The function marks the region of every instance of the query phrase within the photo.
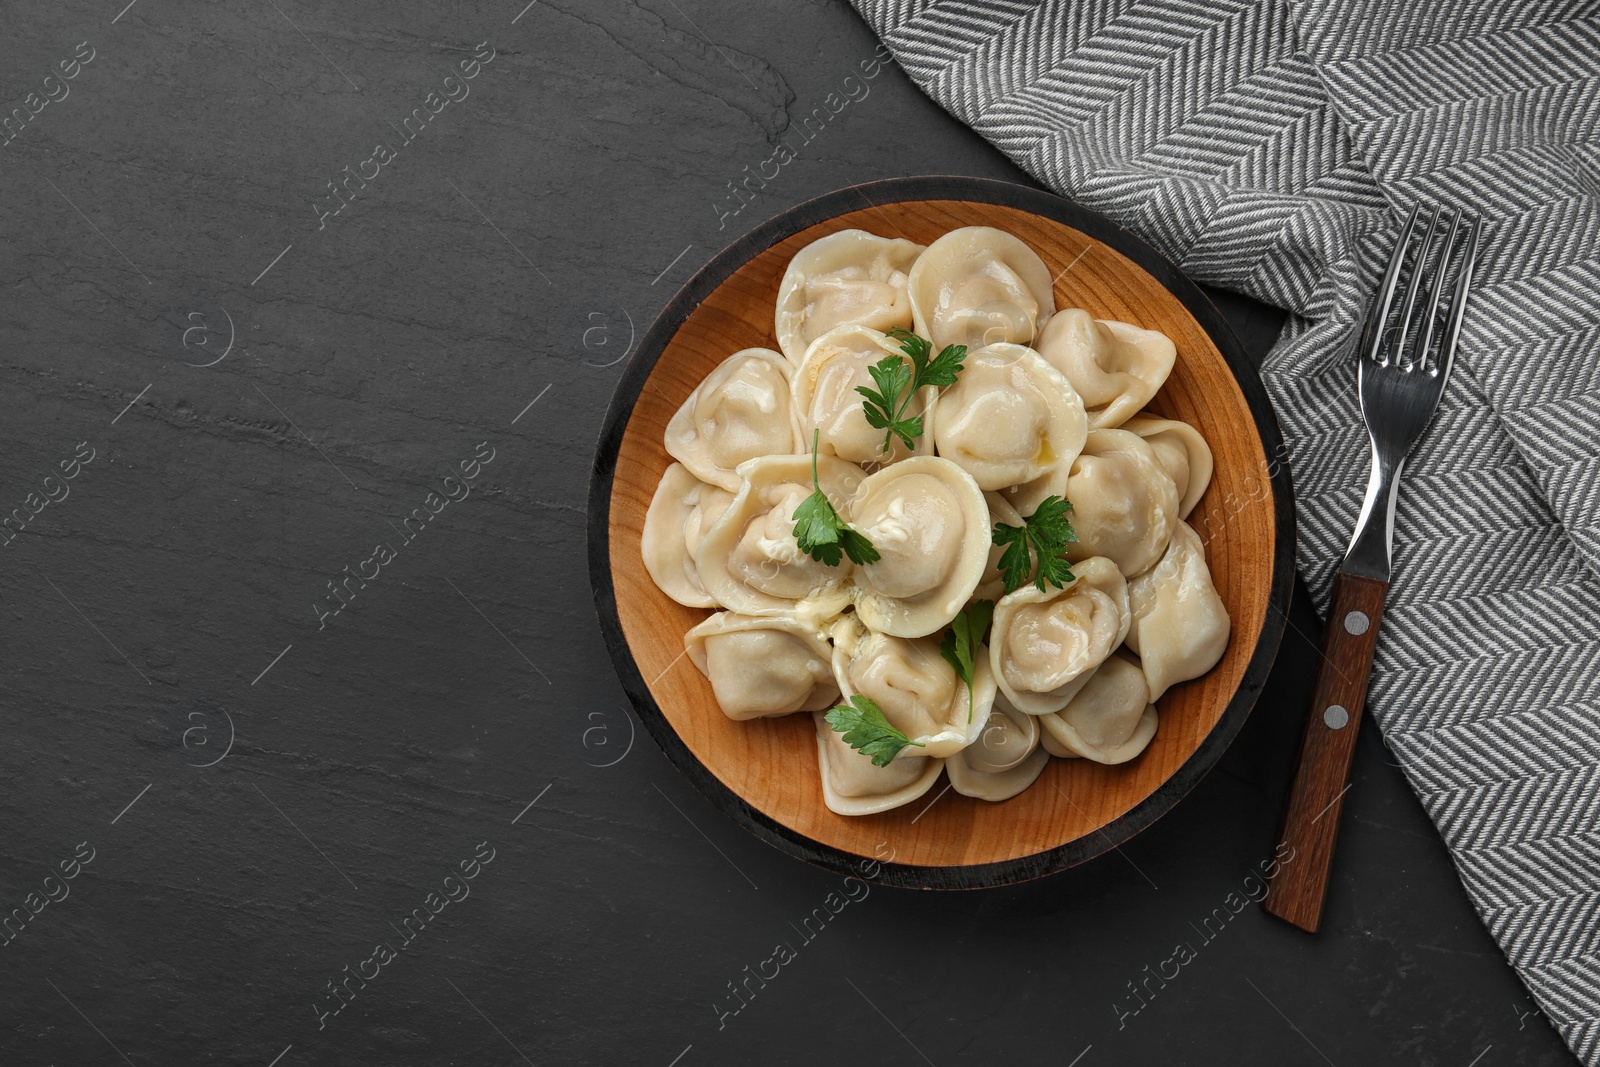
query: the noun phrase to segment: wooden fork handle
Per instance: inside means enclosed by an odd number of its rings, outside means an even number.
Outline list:
[[[1289,795],[1275,870],[1262,906],[1270,913],[1314,934],[1320,922],[1342,806],[1356,744],[1388,582],[1341,572],[1336,576],[1314,700],[1306,721],[1299,759]]]

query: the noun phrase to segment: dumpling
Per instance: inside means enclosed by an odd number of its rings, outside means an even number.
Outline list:
[[[997,688],[986,657],[975,662],[971,701],[967,687],[940,653],[940,641],[935,638],[904,639],[869,630],[848,615],[832,627],[834,643],[833,668],[843,702],[858,694],[873,700],[890,723],[922,747],[902,749],[897,761],[911,755],[942,757],[951,756],[977,739],[989,715]]]
[[[1187,518],[1209,485],[1214,469],[1213,456],[1208,444],[1196,428],[1185,422],[1142,413],[1127,420],[1120,428],[1138,435],[1148,442],[1162,467],[1174,481],[1180,497],[1179,518]]]
[[[1136,413],[1155,395],[1172,371],[1177,353],[1173,342],[1163,334],[1122,322],[1095,320],[1083,309],[1065,309],[1054,316],[1044,329],[1035,348],[1071,382],[1084,400],[1090,429],[1115,428]]]
[[[827,619],[849,604],[851,562],[845,556],[838,566],[830,566],[801,551],[794,535],[794,512],[812,492],[812,456],[806,455],[762,457],[740,466],[743,483],[719,520],[705,535],[696,554],[696,566],[703,588],[719,605],[742,614],[759,616],[790,615],[806,619]],[[838,510],[865,476],[860,469],[830,456],[817,457],[818,483]]]
[[[734,494],[716,486],[700,481],[681,464],[672,462],[665,472],[648,509],[641,535],[641,552],[646,569],[655,584],[672,599],[685,606],[703,608],[718,606],[701,585],[694,557],[704,534],[726,509]]]
[[[741,720],[831,708],[838,698],[838,688],[832,674],[831,651],[826,634],[816,626],[785,617],[760,618],[719,611],[687,632],[684,639],[688,656],[711,683],[718,704],[730,719]]]
[[[1076,759],[1080,758],[1077,753],[1067,748],[1047,730],[1041,730],[1040,745],[1050,756],[1066,759]],[[1042,719],[1047,716],[1038,716]]]
[[[1043,262],[1029,246],[1011,234],[989,227],[964,227],[949,232],[930,245],[911,269],[908,286],[916,333],[931,340],[935,353],[950,345],[965,345],[971,350],[998,343],[1030,344],[1055,309],[1051,274]]]
[[[1047,587],[1043,593],[1030,583],[1003,597],[995,607],[989,647],[990,663],[998,688],[1015,708],[1032,716],[1061,710],[1086,683],[1093,672],[1127,636],[1131,620],[1127,584],[1113,562],[1102,556],[1073,564],[1075,578],[1062,589]]]
[[[814,715],[823,795],[826,806],[838,815],[855,816],[875,814],[908,804],[926,794],[938,778],[945,764],[945,759],[905,755],[906,751],[921,752],[918,748],[905,750],[886,766],[878,767],[866,756],[848,746],[839,732],[833,730],[822,712]]]
[[[838,326],[859,325],[885,332],[895,327],[909,329],[914,321],[907,293],[908,274],[924,247],[907,240],[882,238],[858,229],[848,229],[822,238],[804,247],[791,260],[780,285],[775,314],[775,334],[785,357],[798,366],[812,341]]]
[[[923,455],[894,464],[864,478],[846,508],[847,521],[873,544],[881,559],[855,568],[857,614],[868,627],[896,637],[914,638],[934,633],[947,625],[966,604],[986,570],[992,542],[985,499],[970,475],[948,460]]]
[[[1179,499],[1176,485],[1160,464],[1151,446],[1141,437],[1124,429],[1090,431],[1082,453],[1072,465],[1066,493],[1073,507],[1070,516],[1078,541],[1067,544],[1067,557],[1074,562],[1096,556],[1109,557],[1129,578],[1154,566],[1166,548],[1179,518]]]
[[[1199,535],[1186,523],[1180,522],[1162,559],[1155,567],[1129,582],[1128,593],[1133,622],[1126,639],[1129,648],[1140,656],[1152,701],[1160,698],[1172,684],[1196,678],[1210,670],[1221,659],[1230,635],[1231,621],[1213,582]]]
[[[750,347],[734,354],[717,366],[698,386],[670,420],[664,436],[666,451],[700,479],[735,493],[740,488],[736,467],[748,460],[767,455],[796,453],[801,450],[791,408],[791,366],[778,352]]]
[[[1005,593],[1003,573],[1000,568],[1000,560],[1008,546],[991,544],[985,569],[979,583],[973,594],[973,600],[998,601]],[[990,530],[998,523],[1021,528],[1024,524],[1024,519],[1000,493],[989,492],[983,495],[988,507]]]
[[[1019,511],[1030,514],[1046,496],[1065,494],[1067,472],[1085,442],[1087,423],[1082,402],[1065,378],[1030,348],[1014,344],[996,344],[968,353],[956,384],[940,392],[929,420],[937,454],[969,472],[982,490],[1004,490]]]
[[[960,794],[990,801],[1002,801],[1019,794],[1035,781],[1048,761],[1049,753],[1040,746],[1041,733],[1038,719],[1020,712],[1008,704],[1003,696],[998,695],[985,728],[974,743],[949,758],[945,767],[953,788]]]
[[[897,342],[880,332],[860,326],[844,326],[820,336],[808,349],[794,377],[794,405],[803,451],[809,451],[815,431],[820,431],[819,451],[858,464],[886,464],[914,454],[932,454],[931,440],[926,433],[918,439],[914,452],[897,437],[891,437],[889,451],[884,451],[886,431],[868,425],[858,387],[877,388],[867,369],[888,356],[906,357]],[[906,415],[924,415],[936,391],[930,386],[911,399]]]
[[[1045,749],[1056,755],[1081,757],[1104,764],[1119,764],[1132,759],[1147,747],[1158,727],[1158,715],[1140,666],[1118,653],[1106,660],[1062,711],[1039,717]]]

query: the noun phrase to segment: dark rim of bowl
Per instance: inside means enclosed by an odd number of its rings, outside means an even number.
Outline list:
[[[593,468],[587,513],[590,581],[604,639],[624,689],[645,727],[678,770],[719,809],[764,842],[811,864],[843,874],[856,874],[875,861],[810,839],[755,809],[714,776],[679,737],[652,697],[624,639],[611,576],[609,516],[616,463],[631,411],[659,357],[693,310],[746,262],[788,236],[851,211],[904,201],[965,200],[1015,208],[1063,223],[1108,245],[1148,272],[1182,303],[1216,345],[1245,396],[1267,459],[1284,456],[1279,426],[1261,380],[1226,321],[1195,283],[1152,247],[1110,219],[1049,192],[1003,181],[951,176],[894,178],[842,189],[795,206],[762,223],[717,254],[688,281],[656,318],[622,373],[606,416]],[[932,866],[878,862],[877,884],[923,889],[962,889],[992,887],[1034,879],[1080,864],[1129,840],[1171,809],[1215,764],[1238,733],[1261,692],[1281,642],[1293,587],[1295,520],[1288,463],[1280,462],[1271,477],[1275,510],[1274,560],[1268,609],[1244,676],[1217,723],[1180,767],[1148,797],[1098,831],[1042,852],[1009,860],[970,865]]]

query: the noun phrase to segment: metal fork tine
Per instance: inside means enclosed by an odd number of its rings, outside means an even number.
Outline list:
[[[1439,374],[1448,378],[1462,327],[1469,288],[1474,271],[1482,233],[1482,218],[1474,216],[1464,241],[1465,251],[1458,271],[1438,358]]]
[[[1449,229],[1440,247],[1437,260],[1422,300],[1423,331],[1415,348],[1416,356],[1412,363],[1418,369],[1427,369],[1427,360],[1439,318],[1439,298],[1443,289],[1456,246],[1456,238],[1462,223],[1460,212],[1453,212]],[[1430,373],[1438,373],[1436,364]],[[1424,267],[1419,264],[1419,271]]]
[[[1396,341],[1382,362],[1388,362],[1388,354],[1392,352],[1394,362],[1399,365],[1403,359],[1415,309],[1419,285],[1425,270],[1436,232],[1443,213],[1442,209],[1432,212],[1428,226],[1417,252],[1407,286],[1405,301],[1398,320],[1399,333]]]
[[[1420,211],[1420,205],[1414,205],[1405,219],[1376,297],[1374,306],[1365,325],[1360,351],[1367,358],[1375,361],[1379,359],[1381,345],[1405,257],[1405,251],[1415,230]]]

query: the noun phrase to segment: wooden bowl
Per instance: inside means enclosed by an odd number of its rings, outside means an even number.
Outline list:
[[[1109,220],[1051,194],[1007,183],[965,178],[906,178],[846,189],[802,204],[768,221],[711,260],[662,311],[621,376],[601,437],[588,508],[591,577],[600,623],[623,685],[646,727],[676,766],[724,812],[763,840],[808,862],[846,873],[868,858],[883,861],[879,882],[912,887],[969,888],[1014,882],[1058,871],[1125,842],[1173,806],[1219,758],[1250,712],[1279,646],[1292,588],[1294,525],[1290,481],[1277,424],[1257,375],[1219,314],[1195,285],[1153,250]],[[1177,342],[1177,367],[1151,408],[1199,427],[1215,454],[1215,476],[1189,520],[1201,534],[1215,583],[1232,619],[1232,638],[1221,662],[1204,677],[1172,688],[1159,703],[1161,727],[1143,755],[1119,767],[1052,758],[1036,783],[1014,799],[993,804],[935,788],[924,799],[882,815],[849,818],[829,812],[822,800],[813,720],[809,713],[737,723],[720,712],[709,683],[684,654],[682,634],[710,613],[678,605],[655,587],[641,563],[640,539],[647,508],[670,458],[662,447],[666,423],[702,378],[725,357],[746,346],[776,347],[773,322],[778,285],[791,257],[811,241],[848,227],[927,244],[952,228],[991,225],[1017,235],[1038,253],[1053,273],[1057,306],[1160,330]]]

